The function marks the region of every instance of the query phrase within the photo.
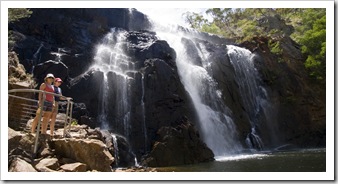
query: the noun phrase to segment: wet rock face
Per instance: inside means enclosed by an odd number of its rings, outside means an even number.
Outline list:
[[[176,125],[175,122],[185,116],[191,116],[187,95],[180,81],[175,61],[176,57],[175,51],[169,46],[167,42],[157,39],[153,32],[143,31],[132,31],[126,33],[126,42],[121,46],[128,57],[132,58],[131,61],[134,65],[134,71],[126,74],[130,77],[127,79],[128,86],[126,92],[129,99],[130,111],[130,135],[133,135],[129,139],[134,150],[139,150],[136,154],[140,156],[150,149],[152,142],[157,130],[162,126],[167,126]],[[71,88],[69,89],[73,95],[74,101],[81,101],[85,106],[89,117],[83,116],[80,119],[80,123],[88,124],[92,127],[100,127],[99,117],[101,104],[104,73],[96,70],[88,71],[85,75],[73,79]],[[120,100],[119,96],[121,87],[117,81],[126,80],[112,72],[107,72],[108,92],[107,103],[111,104],[106,107],[107,120],[110,122],[110,127],[117,133],[124,135],[125,128],[122,125],[124,120],[123,114],[117,113],[120,107],[118,105]],[[143,126],[144,120],[148,131],[146,135],[150,138],[145,142]],[[144,107],[144,114],[141,112]],[[142,100],[144,104],[142,108]]]
[[[56,61],[50,60],[43,63],[36,65],[34,71],[34,76],[36,76],[36,80],[39,85],[44,82],[44,79],[48,73],[53,73],[54,76],[63,79],[61,80],[65,80],[67,79],[69,75],[69,71],[67,66],[64,63]],[[64,86],[59,86],[62,87]]]
[[[250,42],[242,42],[241,46],[246,48],[257,54],[253,59],[255,66],[259,72],[261,78],[275,108],[277,115],[276,120],[281,139],[285,142],[294,144],[301,147],[321,147],[325,146],[326,129],[325,122],[325,88],[318,84],[313,84],[309,79],[303,63],[304,61],[300,48],[291,38],[287,37],[280,40],[280,47],[284,50],[279,59],[275,54],[271,53],[268,44],[269,39],[257,37]],[[260,127],[262,138],[266,140],[269,136],[264,132],[268,132],[267,127]]]
[[[174,128],[174,127],[161,127],[157,133],[157,141],[154,143],[152,151],[143,160],[142,164],[152,167],[159,167],[179,165],[199,163],[201,162],[214,161],[214,155],[212,151],[201,141],[198,133],[195,127],[189,122],[183,122],[183,123]]]
[[[16,44],[14,50],[18,53],[20,61],[29,73],[32,73],[34,66],[50,60],[58,61],[60,60],[71,70],[70,74],[59,71],[55,68],[44,68],[45,73],[56,73],[67,83],[70,78],[77,76],[85,71],[91,63],[93,56],[94,44],[98,43],[107,32],[114,27],[118,27],[127,30],[136,30],[145,29],[151,25],[146,16],[134,9],[107,9],[103,8],[95,9],[83,9],[79,8],[75,9],[53,8],[44,9],[42,8],[36,9],[32,8],[33,13],[31,17],[9,25],[9,29],[14,31],[20,38]],[[39,83],[42,74],[34,72]],[[63,91],[68,94],[66,89]]]

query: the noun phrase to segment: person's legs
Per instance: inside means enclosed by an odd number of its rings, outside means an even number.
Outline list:
[[[50,135],[53,136],[54,134],[54,129],[56,118],[57,113],[55,111],[54,114],[53,112],[51,116],[50,129]]]
[[[46,134],[48,125],[48,121],[50,120],[52,112],[48,111],[46,112],[45,112],[43,117],[42,126],[41,132],[42,134]]]
[[[31,129],[31,133],[35,133],[35,131],[38,121],[39,115],[37,114],[34,119],[32,123]]]
[[[39,108],[36,112],[36,115],[32,123],[31,128],[31,133],[35,133],[36,127],[38,123],[38,120],[40,116],[41,111]]]

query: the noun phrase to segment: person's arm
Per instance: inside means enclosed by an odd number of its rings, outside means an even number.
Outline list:
[[[38,96],[39,102],[39,108],[42,104],[41,105],[42,101],[43,96],[42,92],[39,92],[39,98]],[[40,90],[45,90],[46,86],[45,82],[44,84],[43,82],[40,86]]]
[[[67,100],[65,97],[61,96],[60,99],[61,100]],[[59,90],[60,93],[58,94],[62,95],[62,91],[60,87]]]
[[[62,96],[61,98],[60,96],[60,100],[68,100],[68,99],[72,100],[72,98],[67,98]],[[59,94],[62,95],[62,91],[61,88],[59,88],[60,92]]]

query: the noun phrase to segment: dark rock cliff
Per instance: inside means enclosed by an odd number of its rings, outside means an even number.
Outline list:
[[[271,96],[272,101],[276,108],[277,114],[277,127],[281,131],[280,135],[282,140],[287,143],[291,143],[303,147],[325,147],[326,134],[325,97],[325,84],[314,83],[309,78],[307,74],[303,63],[305,60],[298,45],[288,37],[283,38],[280,42],[281,47],[283,51],[279,56],[270,52],[268,45],[269,39],[258,37],[249,42],[242,43],[241,46],[247,48],[258,55],[254,59],[255,66],[258,70],[266,88]],[[266,127],[262,127],[262,130],[267,130]]]

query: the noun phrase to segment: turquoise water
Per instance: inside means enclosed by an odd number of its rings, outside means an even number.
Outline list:
[[[212,162],[189,165],[170,167],[162,167],[158,168],[157,167],[158,171],[171,172],[175,171],[176,172],[326,172],[326,149],[307,149],[306,150],[302,150],[282,152],[263,152],[255,154],[245,154],[226,157],[221,157],[215,158],[216,160]]]

